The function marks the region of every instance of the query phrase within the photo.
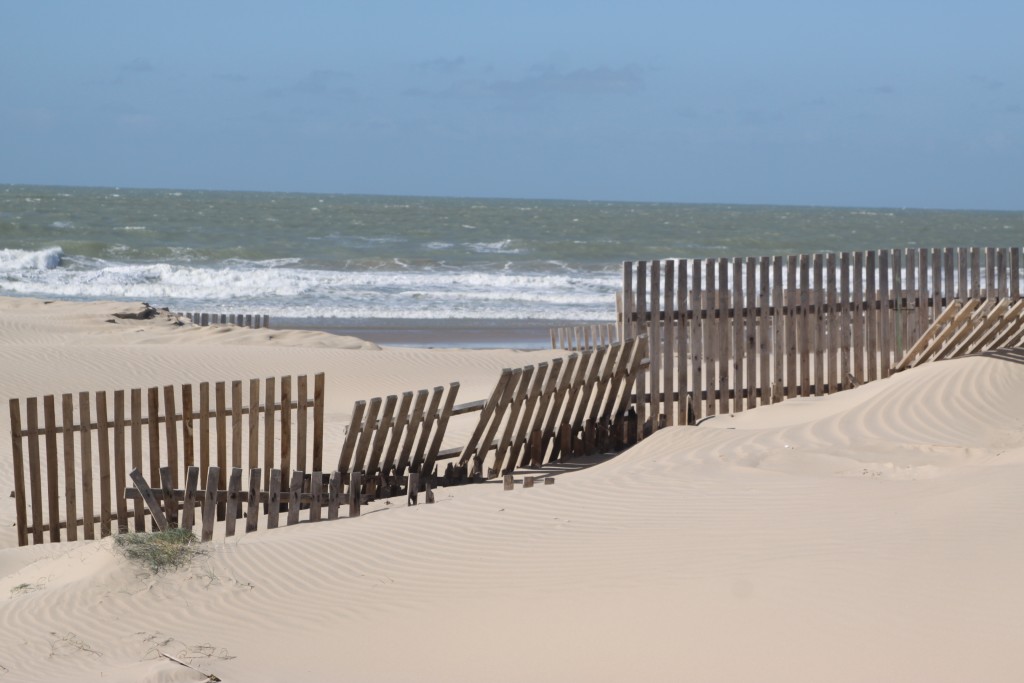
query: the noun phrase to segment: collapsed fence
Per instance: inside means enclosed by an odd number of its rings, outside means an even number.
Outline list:
[[[896,249],[777,257],[624,262],[620,337],[628,339],[642,333],[650,335],[650,366],[638,379],[637,411],[655,430],[660,422],[685,425],[694,418],[738,411],[798,396],[818,396],[889,376],[903,356],[951,302],[1019,300],[1021,295],[1021,248]],[[692,397],[690,416],[685,398]]]

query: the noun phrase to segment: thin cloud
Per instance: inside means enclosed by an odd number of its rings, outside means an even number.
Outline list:
[[[300,79],[288,86],[273,88],[266,92],[270,97],[282,97],[296,94],[314,96],[343,96],[350,95],[354,92],[350,85],[351,75],[346,72],[329,69],[318,69],[310,72]]]
[[[455,82],[446,88],[434,90],[422,87],[411,88],[404,91],[408,96],[443,98],[466,98],[497,97],[516,100],[565,96],[621,95],[638,93],[646,87],[642,69],[635,66],[581,68],[567,71],[549,66],[540,66],[532,69],[530,74],[521,78],[493,80],[481,78],[466,78]]]

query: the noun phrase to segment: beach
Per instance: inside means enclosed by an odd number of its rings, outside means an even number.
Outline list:
[[[222,680],[513,681],[615,680],[784,681],[1013,681],[1024,667],[1018,642],[1024,629],[1024,546],[1024,418],[1019,397],[1024,380],[1024,354],[1017,351],[928,364],[833,396],[794,399],[689,427],[668,427],[616,457],[595,456],[555,472],[557,485],[503,491],[499,482],[438,489],[436,504],[407,507],[404,498],[372,505],[361,517],[261,531],[211,542],[187,569],[153,576],[115,553],[111,539],[16,547],[13,498],[0,499],[0,680],[198,681],[211,674]],[[320,372],[326,373],[325,460],[333,459],[355,400],[460,381],[460,400],[485,399],[501,369],[550,360],[560,352],[539,350],[400,347],[315,331],[178,326],[171,317],[116,318],[141,306],[127,302],[71,302],[5,297],[0,300],[0,359],[4,398]],[[13,489],[7,420],[0,441],[0,491]]]

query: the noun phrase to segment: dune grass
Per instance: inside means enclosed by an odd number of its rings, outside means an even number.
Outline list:
[[[126,533],[114,536],[114,547],[129,560],[144,567],[153,573],[160,573],[177,570],[189,566],[197,555],[206,554],[198,539],[189,529],[177,529],[147,533]]]

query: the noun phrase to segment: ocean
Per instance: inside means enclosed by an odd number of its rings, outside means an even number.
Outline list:
[[[613,320],[623,260],[752,256],[899,247],[1024,245],[1024,212],[729,205],[418,197],[0,185],[0,295],[80,300],[143,301],[175,311],[268,314],[274,324],[352,334],[383,343],[483,346],[543,347],[549,326]]]

